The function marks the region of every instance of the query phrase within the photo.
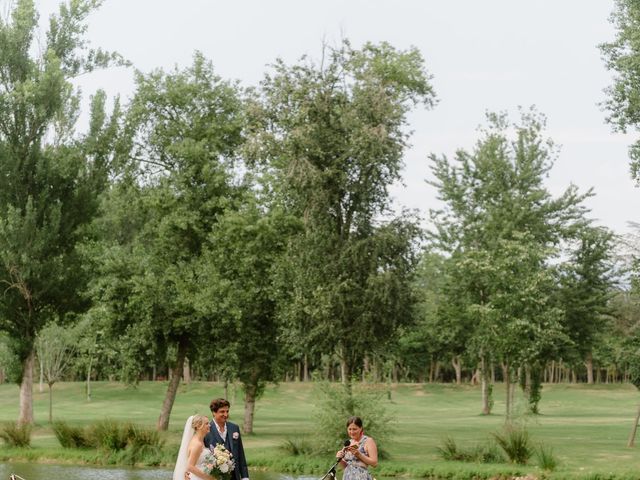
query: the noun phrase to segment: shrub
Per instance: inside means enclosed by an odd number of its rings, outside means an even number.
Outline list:
[[[287,453],[294,456],[303,455],[308,455],[314,453],[314,448],[311,442],[304,437],[299,437],[295,438],[288,438],[281,444],[280,448]]]
[[[111,451],[109,463],[134,465],[140,463],[147,465],[159,465],[164,461],[163,454],[164,439],[158,431],[146,428],[130,423],[120,423],[110,420],[106,420],[93,426],[91,430],[91,437],[95,446]]]
[[[91,440],[86,432],[83,428],[69,426],[65,421],[55,421],[52,426],[53,431],[56,437],[63,448],[87,448],[92,446]]]
[[[164,444],[164,440],[162,439],[160,434],[157,430],[141,427],[137,425],[128,424],[127,444],[138,449],[144,447],[162,448]]]
[[[533,453],[529,435],[525,428],[511,427],[507,427],[503,433],[494,433],[493,436],[496,440],[498,444],[504,451],[510,462],[520,464],[526,464]]]
[[[386,389],[375,385],[358,383],[346,384],[334,384],[324,381],[318,381],[315,386],[316,390],[315,418],[319,437],[317,444],[322,452],[334,452],[341,448],[346,437],[346,420],[351,416],[359,416],[363,421],[366,434],[374,439],[378,447],[379,458],[383,459],[389,457],[384,447],[385,441],[393,431],[392,423],[393,419],[386,411]]]
[[[544,470],[550,471],[554,471],[558,464],[558,460],[555,456],[552,448],[539,445],[537,449],[535,450],[535,454],[538,466]]]
[[[89,435],[92,440],[92,442],[96,447],[114,451],[124,450],[127,445],[130,432],[132,425],[127,423],[123,424],[110,420],[104,420],[104,421],[97,423],[90,428]]]
[[[463,452],[459,451],[459,449],[455,441],[452,437],[447,437],[443,442],[441,447],[437,447],[438,454],[445,460],[450,461],[465,461]]]
[[[459,448],[453,438],[447,437],[443,442],[442,446],[437,448],[440,455],[444,460],[455,461],[485,463],[499,463],[505,460],[498,450],[497,446],[493,443],[489,443],[484,445],[477,445],[470,450],[466,451]]]
[[[483,463],[487,464],[492,463],[501,463],[505,461],[504,456],[500,452],[496,444],[492,442],[488,442],[487,444],[481,446],[477,446],[473,454],[474,460],[479,463]]]
[[[135,465],[139,463],[146,465],[160,465],[163,460],[163,454],[162,449],[159,445],[137,444],[130,443],[125,449],[113,452],[114,463],[117,464]]]
[[[26,447],[30,446],[31,433],[32,429],[31,424],[18,424],[10,422],[5,422],[0,427],[0,437],[4,440],[7,445],[15,447]]]

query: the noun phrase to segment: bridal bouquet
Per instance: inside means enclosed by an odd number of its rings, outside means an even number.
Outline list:
[[[228,480],[231,476],[231,472],[235,469],[235,464],[231,453],[221,443],[214,446],[216,447],[210,446],[210,452],[205,453],[202,466],[202,470],[206,473],[221,480]]]

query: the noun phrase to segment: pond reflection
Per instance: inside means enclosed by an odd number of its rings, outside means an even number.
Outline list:
[[[170,480],[172,476],[172,470],[164,468],[138,468],[112,467],[94,467],[67,465],[57,465],[32,463],[28,464],[22,463],[0,463],[0,480],[7,480],[12,472],[27,480],[55,480],[59,479],[70,480]],[[301,477],[269,472],[251,471],[251,480],[316,480],[316,477],[309,476]]]

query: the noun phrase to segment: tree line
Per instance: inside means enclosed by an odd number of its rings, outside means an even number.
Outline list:
[[[32,0],[19,0],[0,26],[0,218],[0,352],[2,380],[20,384],[20,423],[33,422],[32,394],[35,374],[51,388],[60,379],[86,380],[89,400],[91,380],[108,379],[133,383],[142,379],[166,379],[167,389],[156,427],[166,429],[182,377],[241,383],[245,397],[244,430],[251,433],[255,403],[267,382],[318,377],[339,381],[470,381],[482,384],[482,412],[490,413],[493,381],[506,382],[508,407],[518,383],[526,393],[532,411],[537,412],[543,381],[635,381],[639,354],[637,241],[628,258],[617,255],[619,239],[589,218],[584,200],[594,193],[571,186],[554,197],[544,183],[558,151],[544,133],[545,117],[531,108],[514,121],[500,113],[490,113],[473,150],[459,150],[453,158],[431,154],[429,183],[437,189],[441,203],[433,206],[428,229],[413,211],[394,212],[388,188],[401,179],[403,155],[409,141],[407,114],[414,108],[434,108],[437,99],[422,55],[414,47],[402,51],[388,44],[324,46],[320,63],[306,57],[290,65],[275,59],[260,84],[250,89],[216,74],[212,63],[196,51],[190,67],[136,73],[135,92],[125,103],[98,90],[91,98],[87,131],[76,131],[81,102],[73,78],[96,69],[129,66],[119,54],[91,48],[86,40],[86,17],[102,3],[97,0],[72,0],[51,17],[42,54],[32,49],[39,18]]]

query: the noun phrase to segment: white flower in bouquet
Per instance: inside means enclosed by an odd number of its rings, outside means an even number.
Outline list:
[[[203,471],[212,476],[224,479],[229,477],[230,472],[234,470],[235,466],[231,453],[221,444],[217,444],[215,447],[210,448],[211,452],[206,454],[203,463]]]

